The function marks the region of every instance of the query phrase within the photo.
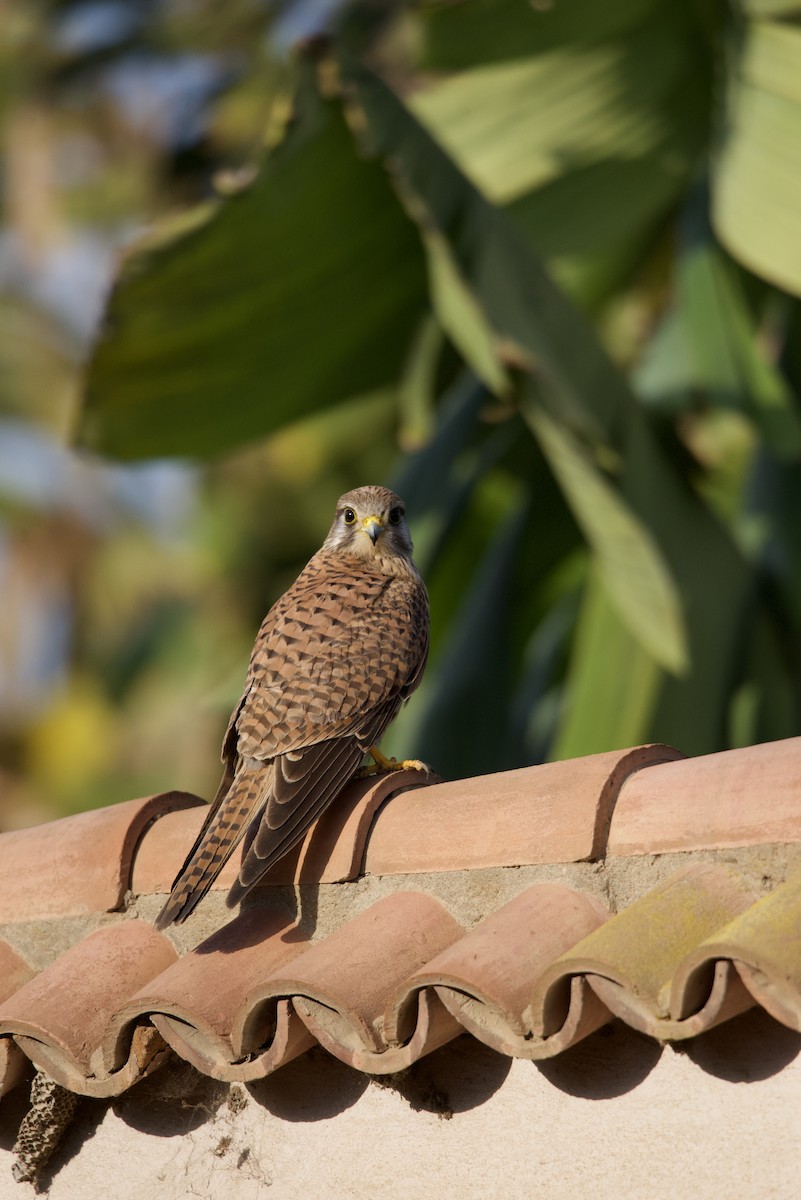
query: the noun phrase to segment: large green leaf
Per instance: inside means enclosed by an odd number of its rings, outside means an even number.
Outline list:
[[[785,613],[784,622],[788,630],[797,625],[801,611],[801,466],[798,462],[774,461],[771,456],[763,452],[759,459],[750,490],[750,512],[763,534],[763,556],[771,581],[783,603]]]
[[[372,142],[394,167],[402,167],[402,193],[409,189],[414,199],[409,209],[425,231],[432,225],[447,241],[464,283],[471,289],[486,320],[502,342],[508,359],[535,370],[557,409],[556,416],[577,426],[589,440],[612,441],[618,423],[637,410],[625,379],[605,353],[588,322],[551,279],[508,217],[483,196],[398,97],[376,76],[365,72],[359,75],[358,95],[367,115]]]
[[[764,339],[760,339],[760,312],[755,316],[746,297],[742,270],[734,264],[712,238],[706,218],[705,195],[691,206],[686,239],[680,248],[676,264],[676,286],[674,304],[669,319],[667,352],[673,361],[662,361],[656,381],[664,385],[664,370],[670,371],[673,388],[684,394],[685,403],[691,395],[707,403],[722,405],[748,414],[778,457],[798,457],[801,452],[801,415],[788,381],[767,356]]]
[[[709,245],[704,249],[698,248],[695,263],[687,265],[695,277],[685,280],[686,298],[682,314],[685,327],[697,359],[703,361],[711,348],[705,337],[711,322],[716,322],[723,342],[715,348],[720,356],[716,362],[721,365],[728,359],[730,376],[735,385],[741,405],[752,418],[766,442],[779,457],[798,458],[801,454],[801,414],[788,382],[774,364],[769,361],[764,346],[760,344],[759,329],[746,304],[740,275],[720,251]],[[714,371],[710,355],[706,360]]]
[[[797,0],[740,0],[742,9],[751,16],[760,17],[782,17],[801,16],[801,3]]]
[[[438,562],[443,547],[460,521],[473,488],[486,469],[483,456],[476,462],[466,451],[474,436],[477,413],[486,399],[486,389],[466,370],[441,400],[438,410],[436,427],[428,443],[413,455],[407,457],[391,482],[391,486],[406,500],[415,517],[415,551],[418,564],[425,578]],[[496,462],[497,454],[487,458],[486,466]]]
[[[412,452],[425,445],[434,431],[437,376],[437,368],[443,346],[443,334],[440,326],[432,313],[427,313],[420,322],[411,346],[397,390],[397,402],[399,418],[399,441],[404,448]]]
[[[656,1],[650,22],[611,40],[590,45],[572,38],[564,45],[543,53],[523,5],[518,6],[518,20],[529,21],[532,36],[520,46],[517,58],[462,71],[409,96],[410,107],[490,200],[503,205],[567,172],[604,161],[614,164],[633,162],[660,151],[685,149],[688,134],[666,103],[675,97],[678,76],[687,71],[686,46],[670,25],[671,9]],[[704,129],[703,108],[690,123],[690,143],[697,143],[698,128]],[[652,53],[658,43],[662,53]]]
[[[534,403],[525,406],[525,416],[541,445],[577,520],[595,554],[598,576],[625,624],[653,660],[675,673],[686,673],[688,661],[680,599],[663,558],[649,533],[613,487],[594,466],[575,438]]]
[[[731,535],[664,454],[656,454],[640,423],[630,423],[627,433],[629,443],[621,481],[623,495],[655,534],[675,577],[686,616],[691,671],[682,678],[664,675],[650,731],[650,739],[668,742],[691,754],[708,752],[708,747],[725,745],[729,700],[733,684],[741,673],[745,650],[743,634],[753,616],[756,583],[754,572],[738,549]]]
[[[622,622],[597,569],[589,580],[577,626],[566,686],[563,717],[550,752],[552,758],[560,759],[635,745],[647,740],[653,720],[662,673],[653,658]]]
[[[531,632],[522,656],[522,668],[516,689],[511,698],[509,726],[509,764],[532,763],[563,756],[556,747],[556,733],[564,710],[562,678],[564,663],[580,610],[578,590],[572,587],[551,598],[547,613]],[[571,567],[574,560],[567,559]]]
[[[747,636],[748,649],[744,677],[734,693],[730,711],[729,742],[733,745],[751,745],[766,741],[797,736],[801,721],[801,699],[798,686],[800,664],[797,647],[787,635],[787,628],[772,615],[763,611],[758,614]]]
[[[514,490],[509,495],[512,506],[493,531],[486,548],[462,594],[462,598],[428,686],[416,704],[415,752],[447,777],[460,777],[481,771],[486,759],[485,745],[494,746],[496,756],[503,753],[507,740],[507,698],[513,673],[507,629],[514,600],[514,576],[527,515],[525,502],[515,501]]]
[[[427,15],[423,82],[407,97],[410,107],[490,201],[509,207],[531,244],[576,296],[589,303],[601,298],[631,270],[685,184],[709,133],[711,45],[705,4],[640,0],[610,7],[581,0],[535,9],[518,1],[439,8]]]
[[[747,23],[744,43],[735,79],[730,86],[725,138],[714,178],[713,217],[718,234],[733,254],[749,268],[794,294],[801,295],[801,27],[787,23],[754,20]]]
[[[110,300],[105,328],[90,367],[78,438],[83,445],[116,457],[211,455],[270,431],[310,411],[396,381],[425,297],[425,264],[419,241],[397,202],[382,167],[359,156],[338,102],[322,101],[308,79],[297,97],[297,115],[283,142],[266,161],[256,182],[241,194],[219,202],[209,216],[190,231],[130,256]]]
[[[428,4],[424,10],[426,18],[426,44],[424,64],[428,70],[464,70],[479,64],[518,59],[535,45],[540,51],[562,47],[567,42],[590,44],[614,38],[651,19],[659,0],[619,0],[614,4],[600,5],[594,0],[566,0],[558,4],[531,4],[521,0],[472,0],[466,4]]]
[[[472,288],[480,308],[471,309],[470,331],[479,312],[495,331],[497,346],[518,342],[520,358],[534,369],[554,411],[551,417],[539,407],[525,411],[573,512],[598,557],[603,578],[624,620],[659,663],[678,673],[687,667],[679,598],[657,545],[611,484],[601,476],[565,425],[564,417],[582,426],[590,441],[612,442],[622,419],[642,420],[623,378],[605,356],[588,325],[543,271],[533,254],[519,242],[506,217],[484,199],[400,102],[378,80],[366,81],[360,93],[382,149],[394,146],[414,195],[410,210],[415,215],[424,205],[423,236],[431,239],[431,223],[449,244],[464,283]]]
[[[499,356],[495,338],[482,313],[475,297],[463,279],[447,241],[438,231],[424,228],[422,234],[428,256],[431,296],[432,304],[443,329],[449,336],[467,364],[471,366],[478,377],[499,397],[509,392],[511,387],[509,377]]]

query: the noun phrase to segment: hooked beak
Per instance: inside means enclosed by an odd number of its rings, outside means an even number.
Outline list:
[[[385,531],[383,523],[378,517],[371,515],[363,519],[362,524],[362,529],[370,538],[374,546],[378,539]]]

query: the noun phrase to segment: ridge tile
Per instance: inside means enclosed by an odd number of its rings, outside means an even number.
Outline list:
[[[612,819],[608,848],[609,855],[630,855],[801,841],[801,736],[773,742],[660,764],[652,771],[635,773],[624,782]]]
[[[662,745],[649,745],[440,784],[403,793],[380,811],[369,835],[365,857],[365,872],[375,875],[463,870],[494,866],[533,865],[548,862],[574,862],[601,858],[605,852],[607,832],[621,787],[632,774],[649,773],[643,770],[680,757],[680,752]]]
[[[0,921],[9,923],[44,918],[94,914],[118,910],[129,887],[131,865],[138,841],[149,824],[166,813],[200,803],[197,797],[184,792],[172,791],[85,812],[43,824],[5,833],[0,836]]]

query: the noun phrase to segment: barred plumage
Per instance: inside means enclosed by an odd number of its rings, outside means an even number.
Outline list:
[[[266,615],[255,643],[242,697],[233,712],[223,744],[224,775],[201,830],[157,920],[157,929],[185,919],[198,903],[250,827],[254,833],[227,901],[232,906],[303,837],[309,826],[336,797],[420,681],[427,659],[429,618],[427,592],[413,561],[403,502],[387,488],[363,487],[341,496],[328,537],[292,585]]]

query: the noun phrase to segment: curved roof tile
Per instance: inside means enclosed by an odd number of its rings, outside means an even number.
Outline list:
[[[801,872],[762,897],[753,876],[723,865],[713,851],[648,889],[649,856],[642,863],[640,896],[615,914],[578,886],[521,877],[520,893],[470,927],[421,886],[392,891],[313,943],[282,913],[264,905],[269,889],[253,897],[253,905],[183,957],[144,920],[112,915],[38,973],[0,938],[0,1088],[11,1086],[28,1059],[70,1090],[96,1096],[114,1096],[165,1060],[169,1048],[215,1079],[246,1080],[264,1077],[315,1043],[365,1073],[394,1072],[464,1031],[504,1054],[535,1059],[556,1055],[614,1017],[661,1040],[690,1038],[757,1003],[794,1031],[801,1028]],[[284,878],[348,880],[362,871],[449,872],[456,890],[471,867],[598,860],[609,846],[631,855],[638,837],[649,850],[674,844],[681,821],[695,822],[690,840],[710,836],[713,848],[729,837],[757,844],[779,834],[801,842],[801,738],[682,762],[665,748],[649,747],[457,783],[437,784],[416,775],[355,781],[329,819],[310,834]],[[37,915],[49,921],[119,907],[127,887],[165,891],[202,816],[193,796],[169,793],[0,838],[0,908],[8,934]],[[572,883],[591,877],[573,870]],[[365,885],[352,892],[362,905]]]
[[[147,1026],[121,1027],[115,1019],[120,1008],[141,982],[161,972],[177,955],[168,939],[141,920],[119,922],[89,934],[0,1003],[0,1035],[10,1035],[33,1063],[70,1091],[96,1096],[116,1095],[156,1065],[164,1046]]]
[[[657,771],[635,774],[625,781],[613,816],[607,850],[608,854],[625,855],[801,841],[801,737],[665,763]]]
[[[172,791],[82,813],[30,828],[5,833],[0,836],[0,922],[14,922],[54,916],[82,915],[111,911],[118,908],[129,885],[131,864],[140,839],[153,821],[164,813],[202,804],[200,798],[184,792]]]

